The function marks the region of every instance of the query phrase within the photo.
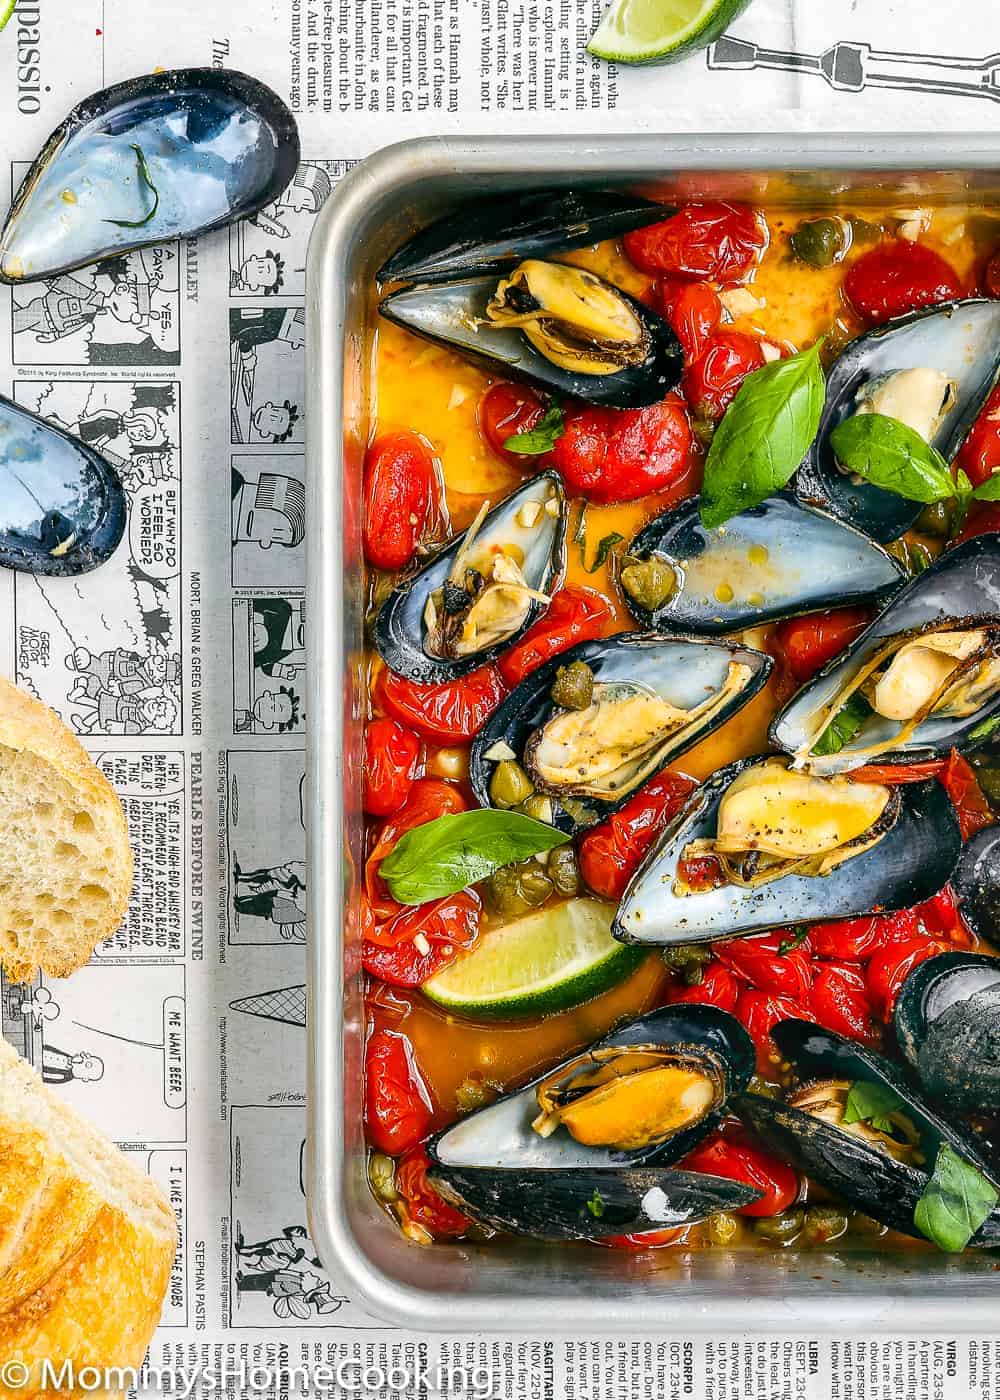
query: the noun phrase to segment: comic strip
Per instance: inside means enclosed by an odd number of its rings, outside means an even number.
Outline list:
[[[71,1104],[116,1141],[133,1144],[184,1142],[186,1135],[186,1046],[185,975],[183,965],[90,964],[63,980],[37,975],[31,983],[14,985],[0,972],[0,1013],[3,1034]]]
[[[250,218],[231,227],[229,235],[230,269],[230,295],[238,299],[268,297],[281,293],[287,296],[303,296],[305,291],[305,266],[308,240],[314,220],[337,182],[355,162],[346,160],[305,160],[300,163],[291,183],[275,201]]]
[[[300,732],[304,731],[303,690],[305,675],[305,598],[278,596],[235,599],[232,605],[234,733],[273,733]]]
[[[139,1169],[152,1177],[159,1185],[173,1210],[178,1230],[178,1243],[160,1321],[160,1327],[177,1328],[188,1326],[187,1244],[188,1240],[188,1189],[187,1154],[184,1149],[161,1149],[149,1151],[126,1148],[125,1153]]]
[[[179,384],[169,382],[17,380],[14,387],[15,400],[91,443],[119,467],[127,492],[129,516],[125,541],[100,571],[67,579],[18,573],[15,583],[16,680],[54,709],[80,736],[127,735],[179,735],[183,726],[180,645],[181,494]]]
[[[305,941],[305,827],[304,810],[305,756],[302,750],[281,750],[228,751],[225,756],[225,818],[228,897],[229,942],[235,944],[276,944]],[[270,814],[268,822],[260,822],[259,813],[265,810]]]
[[[230,308],[231,439],[234,444],[301,444],[304,440],[304,360],[305,310],[300,305]]]
[[[290,589],[303,588],[305,583],[305,514],[304,455],[251,455],[233,455],[231,465],[232,514],[232,585],[238,588]]]
[[[306,1023],[306,988],[304,984],[297,984],[243,996],[230,1002],[230,1009],[248,1016],[279,1023],[304,1027]]]

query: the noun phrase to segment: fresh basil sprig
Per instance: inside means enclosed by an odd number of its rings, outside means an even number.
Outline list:
[[[821,340],[796,355],[763,366],[746,377],[715,432],[706,461],[700,508],[701,523],[712,529],[745,509],[758,505],[786,485],[803,460],[816,435],[825,400],[825,380],[819,356]]]
[[[589,574],[597,572],[606,562],[609,555],[615,546],[624,540],[625,536],[615,530],[600,539],[593,563],[586,569]]]
[[[549,850],[568,841],[568,837],[556,828],[517,812],[491,809],[485,809],[445,815],[406,831],[378,868],[393,898],[403,904],[414,905],[454,893],[493,874],[499,868]]]
[[[874,713],[871,706],[860,692],[855,692],[832,719],[812,749],[812,754],[816,756],[826,756],[838,753],[849,742],[854,738],[864,723]]]
[[[535,428],[508,436],[504,441],[504,448],[521,455],[542,455],[552,449],[565,430],[565,421],[560,405],[556,402],[551,402]]]
[[[856,1081],[850,1087],[845,1106],[843,1121],[845,1125],[866,1121],[879,1132],[891,1133],[893,1126],[890,1115],[904,1106],[903,1102],[895,1091],[888,1085],[876,1082]]]
[[[139,177],[145,186],[153,195],[153,203],[149,210],[140,220],[128,220],[111,218],[104,221],[123,228],[140,228],[149,223],[157,211],[159,203],[159,191],[153,183],[142,147],[136,144],[130,144],[130,149],[135,153],[137,160],[137,169]]]
[[[914,1224],[919,1231],[945,1252],[961,1252],[992,1211],[1000,1198],[1000,1194],[978,1169],[963,1159],[946,1143],[942,1143],[938,1152],[933,1173],[914,1210]]]

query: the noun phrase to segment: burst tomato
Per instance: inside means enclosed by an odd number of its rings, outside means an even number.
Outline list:
[[[408,1219],[426,1229],[435,1237],[454,1238],[461,1236],[469,1229],[471,1222],[463,1213],[445,1200],[427,1179],[427,1173],[431,1164],[427,1152],[417,1146],[406,1153],[397,1166],[395,1177],[396,1188],[405,1202]]]
[[[703,969],[702,981],[692,987],[676,983],[672,985],[666,997],[671,1004],[686,1003],[710,1005],[730,1013],[735,1011],[739,993],[739,984],[729,969],[719,959],[713,959]]]
[[[598,407],[577,407],[566,412],[566,425],[552,452],[552,463],[564,478],[570,492],[601,504],[629,501],[666,488],[679,481],[690,465],[692,433],[681,397],[672,393],[660,402],[641,409],[618,409]]]
[[[681,806],[696,786],[694,780],[675,772],[665,771],[649,781],[619,810],[602,823],[592,828],[580,841],[578,852],[581,872],[586,883],[596,893],[614,901],[620,899],[630,879],[655,838]]]
[[[687,205],[664,221],[626,234],[623,241],[626,254],[639,269],[655,277],[661,274],[726,282],[740,280],[757,261],[767,242],[767,231],[762,217],[750,207],[719,201]]]
[[[985,295],[992,298],[1000,298],[1000,248],[986,261],[982,277],[982,288]]]
[[[717,942],[713,946],[713,952],[728,968],[762,991],[803,1001],[807,998],[812,980],[809,956],[808,938],[801,944],[782,953],[778,950],[795,937],[790,929],[758,936],[744,937]]]
[[[717,293],[708,283],[686,281],[675,278],[665,278],[654,285],[654,306],[671,325],[683,348],[686,361],[691,362],[699,357],[712,333],[720,326],[722,315],[722,304]]]
[[[415,733],[395,720],[382,718],[371,721],[365,730],[364,743],[363,808],[369,815],[386,816],[398,811],[404,804],[412,788],[420,756],[420,740]]]
[[[890,943],[915,936],[919,931],[918,918],[912,910],[890,915],[873,915],[856,919],[813,925],[810,930],[810,942],[817,957],[836,961],[863,962]]]
[[[862,632],[871,620],[872,610],[856,607],[849,607],[785,621],[776,626],[771,639],[771,649],[777,660],[785,664],[794,680],[800,684],[810,679]]]
[[[852,1039],[874,1046],[880,1043],[880,1032],[873,1018],[864,975],[859,966],[846,963],[825,962],[816,964],[816,974],[809,995],[808,1004],[814,1018],[821,1026]]]
[[[979,831],[994,824],[996,819],[988,801],[981,789],[974,768],[953,749],[940,778],[956,810],[963,841],[967,841]]]
[[[502,459],[522,468],[541,467],[548,459],[548,454],[533,456],[519,454],[505,447],[506,439],[517,434],[524,433],[535,427],[544,415],[546,407],[539,395],[531,388],[504,381],[492,385],[481,399],[478,410],[479,427],[491,449]]]
[[[922,936],[892,944],[875,954],[867,964],[866,979],[869,1001],[875,1012],[887,1023],[891,1018],[898,992],[909,973],[922,962],[948,949],[948,943]]]
[[[868,324],[876,325],[907,312],[955,299],[962,294],[961,283],[954,269],[935,251],[918,243],[900,239],[879,246],[864,254],[850,267],[844,282],[844,293],[849,303]]]
[[[735,1125],[728,1126],[709,1136],[677,1164],[680,1168],[741,1182],[756,1188],[763,1193],[760,1199],[737,1209],[735,1213],[746,1216],[772,1216],[786,1210],[798,1197],[800,1187],[799,1176],[793,1168],[756,1145],[746,1130]]]
[[[739,331],[720,331],[709,336],[700,355],[685,369],[682,380],[682,390],[692,410],[699,418],[718,420],[732,401],[747,375],[763,367],[766,362],[760,341]]]
[[[362,946],[362,965],[369,974],[388,984],[403,987],[420,986],[455,960],[460,951],[470,948],[478,938],[482,909],[481,902],[474,890],[466,890],[400,911],[380,924],[369,924]]]
[[[978,486],[991,477],[994,471],[1000,469],[1000,384],[993,389],[961,447],[956,460],[956,467],[965,471],[973,486]]]
[[[365,461],[363,489],[364,510],[363,547],[368,562],[381,569],[399,570],[409,563],[433,516],[440,508],[440,481],[437,464],[429,444],[416,433],[405,431],[382,436],[369,447]]]
[[[756,1048],[758,1071],[764,1075],[772,1075],[781,1061],[781,1055],[771,1038],[771,1031],[778,1022],[789,1019],[814,1020],[806,1005],[787,997],[774,995],[745,987],[740,993],[734,1014],[747,1031]]]
[[[973,502],[962,528],[953,543],[960,544],[971,538],[990,533],[1000,533],[1000,503],[980,501]]]
[[[432,1118],[432,1108],[429,1092],[415,1063],[411,1044],[404,1035],[385,1030],[377,1030],[369,1037],[365,1051],[365,1122],[371,1144],[380,1151],[396,1156],[415,1146],[428,1134]]]
[[[607,1236],[593,1240],[592,1243],[605,1247],[638,1251],[659,1248],[682,1242],[686,1234],[686,1227],[645,1231],[638,1233]]]
[[[490,664],[453,681],[427,685],[411,681],[388,670],[382,671],[376,684],[375,699],[377,706],[436,744],[468,743],[506,696],[506,690],[497,666]]]
[[[603,635],[613,618],[605,596],[592,589],[569,585],[556,593],[544,615],[499,659],[498,666],[504,683],[512,689],[529,674],[559,653],[580,642],[593,640]]]

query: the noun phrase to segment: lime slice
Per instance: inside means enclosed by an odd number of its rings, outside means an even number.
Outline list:
[[[471,1018],[501,1018],[550,1013],[583,1003],[620,981],[634,969],[645,955],[643,950],[625,946],[610,936],[615,905],[590,898],[576,898],[536,911],[487,933],[472,951],[426,982],[421,990],[439,1006]]]
[[[0,31],[4,28],[15,11],[17,0],[0,0]]]
[[[629,64],[666,63],[675,61],[712,43],[747,6],[750,0],[613,0],[586,48],[591,54],[610,61]]]

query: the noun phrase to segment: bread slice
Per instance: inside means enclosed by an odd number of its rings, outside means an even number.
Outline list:
[[[133,861],[124,814],[115,792],[78,741],[50,709],[0,677],[0,961],[11,981],[27,981],[40,970],[52,976],[65,976],[86,963],[96,945],[116,929],[126,909],[132,883]]]
[[[177,1244],[176,1220],[163,1192],[107,1139],[56,1096],[6,1041],[0,1039],[0,1359],[22,1361],[31,1375],[25,1385],[8,1391],[0,1373],[0,1397],[39,1395],[46,1359],[57,1370],[70,1359],[78,1376],[85,1365],[99,1368],[140,1366],[161,1312]]]

